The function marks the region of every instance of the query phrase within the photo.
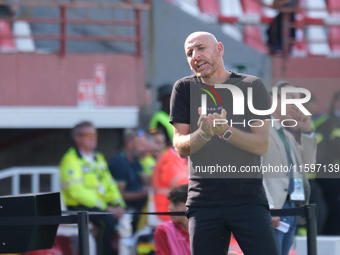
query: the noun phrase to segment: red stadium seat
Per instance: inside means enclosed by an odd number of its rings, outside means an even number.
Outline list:
[[[10,23],[4,20],[0,20],[0,51],[3,52],[16,52],[16,49],[15,44],[13,38],[8,38],[12,36],[12,33]]]
[[[335,53],[339,54],[340,52],[340,28],[338,27],[330,27],[329,32],[329,36],[330,46],[333,53]]]
[[[240,42],[244,41],[243,40],[243,32],[240,27],[234,25],[233,23],[236,23],[244,15],[241,4],[239,0],[231,0],[225,1],[221,0],[220,3],[220,9],[221,15],[219,18],[219,22],[222,23],[221,27],[222,31],[236,40]]]
[[[267,53],[267,48],[262,37],[262,34],[259,25],[255,25],[251,24],[253,25],[246,25],[245,24],[243,34],[244,32],[244,42],[254,48],[263,53]],[[262,12],[261,5],[259,2],[251,0],[241,0],[241,5],[242,3],[243,10],[246,15],[256,15],[260,17]]]
[[[220,12],[219,4],[218,4],[217,0],[198,0],[198,5],[201,12],[204,13],[211,14],[215,16],[219,16]]]
[[[329,36],[330,46],[333,53],[335,53],[339,54],[340,52],[340,27],[331,26],[329,29]],[[331,15],[335,15],[339,16],[340,14],[340,1],[338,0],[327,0],[326,3],[327,3],[327,7]]]
[[[244,30],[244,42],[250,46],[256,49],[262,53],[266,54],[267,52],[267,48],[263,41],[263,40],[260,29],[257,25],[245,25]]]
[[[241,2],[244,12],[248,14],[258,14],[260,15],[262,11],[261,6],[262,5],[258,2],[253,0],[241,0]]]
[[[308,48],[310,56],[318,55],[327,56],[331,54],[331,49],[328,41],[328,37],[326,29],[323,20],[329,18],[329,14],[327,10],[325,0],[305,0],[306,7],[308,8],[305,13],[306,15],[304,22],[311,25],[307,26],[305,30],[306,32],[305,36],[308,42]]]
[[[330,13],[333,14],[337,13],[338,15],[340,12],[340,2],[337,0],[326,0],[326,3]],[[336,10],[331,10],[333,9],[338,9]]]

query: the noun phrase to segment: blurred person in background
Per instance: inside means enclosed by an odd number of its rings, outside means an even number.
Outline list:
[[[180,157],[173,147],[174,146],[168,145],[158,159],[151,181],[154,197],[155,206],[156,212],[163,212],[167,211],[170,203],[167,197],[170,191],[177,186],[183,184],[187,184],[189,181],[189,170],[187,160]],[[170,220],[170,217],[166,215],[160,215],[158,216],[161,220],[166,221]]]
[[[142,107],[144,108],[149,106],[152,102],[152,89],[150,85],[151,84],[146,84],[145,87],[144,102],[143,106]]]
[[[156,130],[151,133],[154,138],[155,142],[157,146],[157,150],[156,151],[155,150],[153,155],[157,160],[157,162],[159,158],[166,148],[167,147],[166,138],[164,134],[164,133],[159,130]]]
[[[161,224],[156,228],[154,236],[155,246],[155,251],[156,255],[190,255],[190,240],[188,230],[188,220],[186,216],[173,216],[169,216],[169,220]],[[188,193],[188,184],[184,184],[176,187],[168,194],[167,198],[169,201],[169,205],[166,211],[175,212],[184,212],[186,207],[185,204],[187,199]]]
[[[188,220],[186,216],[171,216],[168,221],[164,222],[157,227],[155,231],[154,237],[155,245],[155,255],[191,255],[190,246],[190,240],[188,230]],[[171,212],[184,212],[186,208],[185,204],[187,199],[188,193],[188,184],[183,184],[178,186],[171,190],[167,197],[169,203],[168,210]],[[243,253],[240,249],[232,235],[232,240],[230,244],[228,255],[242,255]]]
[[[0,17],[9,18],[15,15],[19,10],[19,5],[15,4],[19,2],[19,0],[9,0],[8,3],[10,4],[6,4],[2,3],[0,5]]]
[[[168,146],[172,144],[173,134],[173,128],[171,124],[169,123],[170,105],[170,100],[172,89],[173,86],[169,84],[166,84],[161,86],[158,89],[158,99],[161,103],[161,109],[159,110],[155,113],[150,121],[149,126],[149,130],[151,133],[155,130],[159,130],[163,132],[166,138],[166,142]]]
[[[274,87],[278,88],[277,97],[278,97],[277,108],[272,114],[272,123],[270,130],[269,148],[266,154],[260,158],[262,165],[267,167],[272,166],[272,167],[287,166],[290,170],[293,166],[296,171],[292,170],[288,173],[284,170],[273,173],[269,171],[263,173],[263,181],[270,209],[291,209],[308,204],[310,193],[310,186],[304,171],[300,172],[299,166],[307,164],[315,164],[316,156],[316,140],[314,132],[311,126],[311,117],[302,113],[295,105],[289,104],[286,106],[287,114],[283,116],[281,112],[281,89],[284,87],[296,87],[285,81],[280,81]],[[293,243],[293,239],[297,226],[297,216],[282,216],[280,217],[272,217],[272,221],[275,228],[276,237],[281,255],[288,255]],[[301,133],[301,140],[299,144],[292,134],[287,131],[287,128],[280,124],[284,119],[291,119],[296,120],[296,127]],[[300,94],[289,92],[286,96],[287,99],[295,99],[300,98]],[[278,227],[283,224],[287,225],[288,231],[284,231]]]
[[[95,151],[97,144],[97,131],[92,123],[86,121],[78,124],[72,129],[72,137],[76,146],[70,148],[63,157],[60,164],[61,191],[63,199],[69,210],[97,212],[110,212],[113,214],[99,215],[90,215],[89,220],[100,229],[97,242],[98,255],[106,255],[113,254],[111,246],[112,239],[115,233],[115,228],[124,211],[125,204],[120,192],[115,181],[111,175],[104,157],[101,153]]]
[[[330,117],[332,120],[332,129],[330,137],[331,142],[335,149],[334,152],[334,158],[333,162],[336,164],[340,164],[340,91],[338,91],[334,96],[332,101],[331,104]]]
[[[146,155],[141,158],[140,162],[143,168],[143,171],[147,174],[151,176],[154,171],[154,168],[156,164],[158,159],[163,152],[166,147],[165,135],[161,132],[156,130],[152,132],[154,133],[150,133],[146,135],[147,141],[147,148]]]
[[[151,105],[153,101],[153,96],[152,89],[151,85],[147,83],[144,88],[144,99],[143,103],[140,108],[139,113],[139,118],[138,116],[139,122],[139,128],[146,130],[149,128],[149,122],[154,113],[154,109],[151,106]]]
[[[324,164],[329,161],[329,155],[331,155],[328,151],[330,148],[329,139],[324,139],[329,136],[330,131],[329,129],[330,127],[329,122],[330,120],[328,114],[321,112],[319,106],[318,101],[312,93],[311,95],[311,99],[307,102],[304,105],[308,111],[312,114],[312,127],[316,135],[317,148],[316,161],[317,164]],[[308,172],[306,174],[309,181],[311,190],[311,194],[309,204],[315,204],[318,206],[317,225],[317,231],[320,236],[323,232],[327,218],[328,208],[323,191],[317,179],[316,180],[317,174],[316,172]],[[305,234],[300,231],[297,232],[300,234]],[[301,230],[302,228],[298,229]]]
[[[126,129],[124,134],[123,141],[123,148],[117,155],[113,157],[109,163],[109,168],[113,177],[117,180],[118,186],[123,198],[127,205],[127,211],[140,212],[147,201],[148,193],[150,176],[149,176],[143,172],[143,168],[140,162],[141,157],[145,155],[146,145],[146,138],[143,130]],[[136,231],[139,215],[134,215],[132,223],[133,231],[134,233]]]
[[[156,129],[151,131],[147,136],[148,144],[148,153],[140,161],[143,167],[143,171],[149,176],[151,177],[154,172],[155,167],[160,157],[164,151],[166,147],[166,139],[164,133]],[[143,212],[147,212],[149,210],[154,211],[153,207],[149,207],[154,205],[154,196],[151,188],[149,191],[149,195],[148,200],[144,208],[143,207]],[[150,218],[158,218],[158,216],[147,217],[147,215],[141,215],[138,223],[137,230],[141,229],[150,222]],[[152,225],[156,225],[159,223],[155,223]]]
[[[322,164],[326,165],[328,170],[332,165],[332,167],[339,166],[340,162],[340,91],[335,93],[331,103],[329,114],[329,118],[326,123],[327,133],[324,134],[323,138],[327,146],[326,156]],[[340,235],[340,178],[329,178],[326,173],[322,178],[317,179],[324,193],[328,208],[328,215],[324,230],[322,234],[327,235]]]
[[[268,49],[270,54],[282,53],[283,48],[283,44],[282,31],[283,27],[284,13],[289,15],[288,19],[290,23],[295,23],[295,12],[286,13],[288,12],[283,13],[280,9],[289,7],[290,8],[297,8],[298,4],[298,0],[274,0],[272,6],[273,8],[278,10],[279,12],[275,18],[271,22],[266,32],[268,37],[267,42]],[[296,36],[296,29],[293,27],[289,29],[288,37],[289,35],[289,40],[294,40]],[[292,44],[292,43],[288,44],[291,51]]]

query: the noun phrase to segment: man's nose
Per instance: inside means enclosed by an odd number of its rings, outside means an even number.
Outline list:
[[[200,56],[200,55],[199,51],[193,50],[192,54],[192,58],[195,60],[199,60]]]

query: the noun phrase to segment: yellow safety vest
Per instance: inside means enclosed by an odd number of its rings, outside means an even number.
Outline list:
[[[102,210],[105,210],[109,204],[114,206],[119,205],[123,207],[127,207],[118,188],[117,184],[113,178],[109,170],[104,156],[96,151],[94,164],[92,165],[83,158],[76,149],[72,147],[66,153],[63,157],[60,164],[60,175],[62,195],[67,206],[78,206],[80,205],[92,208],[96,207]]]
[[[142,165],[144,173],[145,173],[150,176],[153,174],[155,165],[156,165],[157,161],[151,155],[147,155],[140,160],[140,164]]]

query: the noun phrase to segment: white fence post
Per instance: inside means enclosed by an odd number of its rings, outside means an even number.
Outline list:
[[[20,193],[20,174],[16,172],[15,172],[13,176],[12,177],[12,195],[16,195]]]
[[[11,178],[11,195],[16,195],[20,194],[20,175],[31,175],[31,193],[39,193],[41,189],[40,186],[40,175],[43,174],[50,175],[51,183],[50,192],[60,192],[59,179],[59,168],[56,166],[48,166],[44,167],[38,166],[40,167],[14,167],[3,170],[0,171],[0,180],[2,179]]]
[[[31,192],[34,193],[39,193],[40,189],[40,185],[39,180],[40,174],[38,173],[34,173],[33,175],[32,173],[31,180]]]

